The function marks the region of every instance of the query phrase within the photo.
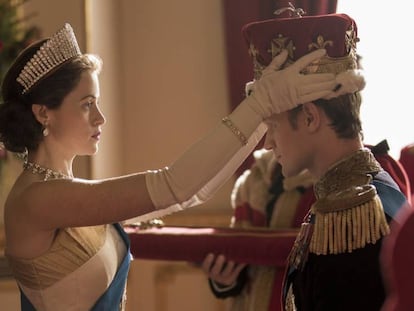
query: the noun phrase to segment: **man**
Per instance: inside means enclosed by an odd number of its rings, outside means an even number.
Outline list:
[[[316,202],[312,205],[299,233],[290,255],[283,290],[283,309],[288,310],[379,310],[384,301],[385,293],[379,262],[379,256],[382,240],[389,232],[388,224],[406,199],[395,182],[376,160],[370,150],[364,147],[359,112],[361,101],[360,93],[350,89],[350,93],[336,98],[305,103],[291,110],[274,115],[265,120],[268,130],[264,147],[273,150],[276,160],[281,164],[282,174],[288,178],[308,170],[316,182],[314,188]],[[327,48],[327,57],[307,67],[302,73],[329,72],[337,73],[339,81],[346,71],[358,67],[356,54],[357,30],[355,22],[346,14],[272,20],[249,24],[243,29],[254,61],[256,78],[260,78],[264,67],[272,58],[287,49],[289,58],[285,65],[319,47]],[[230,270],[231,263],[224,268]],[[236,265],[239,270],[244,265]]]

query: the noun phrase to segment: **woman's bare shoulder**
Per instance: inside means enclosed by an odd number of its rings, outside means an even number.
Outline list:
[[[54,234],[54,230],[41,230],[37,223],[38,221],[33,216],[31,209],[31,204],[28,203],[35,199],[31,197],[33,192],[29,190],[33,187],[41,186],[42,183],[23,174],[18,177],[10,190],[4,206],[4,218],[6,234],[6,249],[8,254],[13,256],[25,258],[30,258],[37,255],[45,250],[49,246]]]

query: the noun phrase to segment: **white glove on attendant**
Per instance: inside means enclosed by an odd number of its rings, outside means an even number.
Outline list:
[[[252,92],[249,98],[255,99],[255,103],[250,103],[253,109],[265,119],[273,114],[280,113],[291,109],[301,104],[325,97],[331,94],[337,83],[335,80],[335,75],[331,73],[318,73],[305,75],[300,72],[311,63],[320,58],[326,54],[326,50],[319,49],[304,56],[288,67],[282,70],[278,70],[286,61],[288,54],[287,50],[282,51],[279,55],[274,58],[269,66],[265,68],[260,79],[254,83]]]

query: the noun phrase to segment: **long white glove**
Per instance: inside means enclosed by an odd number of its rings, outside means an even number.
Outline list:
[[[247,97],[229,116],[234,126],[232,130],[222,122],[204,137],[193,145],[169,167],[154,171],[148,171],[146,175],[147,189],[157,211],[137,218],[136,221],[144,221],[166,215],[172,212],[203,203],[214,195],[217,190],[228,180],[251,152],[267,131],[262,120],[274,113],[292,108],[299,104],[325,96],[335,87],[336,83],[333,74],[316,74],[307,76],[300,74],[300,70],[316,59],[324,55],[324,51],[316,51],[299,60],[286,69],[275,71],[285,60],[287,55],[283,53],[276,58],[272,63],[261,79],[255,82],[254,96]],[[247,140],[247,144],[241,144],[242,136]]]
[[[261,117],[246,104],[245,100],[228,116],[246,136],[248,140],[246,145],[242,145],[238,137],[222,122],[200,140],[194,144],[187,150],[169,167],[154,171],[147,171],[146,176],[147,189],[157,211],[138,217],[132,221],[145,221],[155,218],[161,217],[180,210],[203,203],[212,197],[217,191],[235,172],[259,142],[265,133],[267,128],[261,121]]]

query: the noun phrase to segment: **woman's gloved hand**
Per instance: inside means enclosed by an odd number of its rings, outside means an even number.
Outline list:
[[[249,98],[254,99],[248,101],[251,108],[259,114],[264,119],[274,114],[280,113],[291,109],[300,104],[313,101],[317,99],[332,96],[333,91],[338,84],[333,73],[328,73],[302,74],[301,71],[311,63],[320,58],[326,54],[326,50],[319,49],[302,57],[285,69],[279,70],[286,60],[288,55],[286,49],[279,54],[272,61],[263,71],[261,78],[255,81]]]
[[[349,70],[340,73],[335,77],[337,84],[337,86],[334,92],[322,98],[329,99],[343,95],[352,93],[363,90],[365,86],[365,79],[363,75],[361,70]]]

